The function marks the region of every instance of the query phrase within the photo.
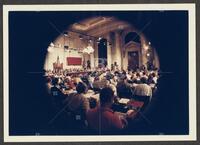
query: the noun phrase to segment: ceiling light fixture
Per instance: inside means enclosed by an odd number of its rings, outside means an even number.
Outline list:
[[[90,54],[94,52],[94,50],[92,46],[86,46],[88,47],[84,48],[82,52],[88,54]]]

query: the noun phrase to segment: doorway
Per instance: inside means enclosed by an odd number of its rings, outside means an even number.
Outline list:
[[[106,39],[102,39],[99,41],[98,48],[98,61],[99,59],[98,64],[100,68],[108,66],[107,65],[107,40]]]
[[[132,51],[128,52],[128,69],[131,70],[135,70],[139,68],[139,55],[138,51]]]

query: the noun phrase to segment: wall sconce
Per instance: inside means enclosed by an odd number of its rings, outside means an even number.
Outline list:
[[[144,45],[143,47],[146,51],[147,49],[148,51],[149,47],[148,45]]]
[[[54,47],[55,46],[53,42],[51,42],[50,45],[52,47]]]
[[[54,50],[54,46],[55,46],[53,42],[51,42],[47,50],[48,52],[52,53]]]

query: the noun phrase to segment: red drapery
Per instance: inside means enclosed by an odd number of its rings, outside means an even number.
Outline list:
[[[67,64],[70,65],[81,65],[82,61],[82,58],[80,57],[67,57]]]

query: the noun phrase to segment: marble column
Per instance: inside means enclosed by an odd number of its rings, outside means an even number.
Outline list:
[[[146,41],[144,35],[139,36],[141,37],[141,63],[140,64],[145,66],[146,68],[147,66],[147,61],[146,56],[147,46]]]
[[[94,54],[93,52],[94,56],[94,67],[98,67],[98,45],[96,41],[94,41],[94,46],[93,44],[94,48]]]
[[[112,59],[112,50],[111,52],[112,47],[111,49],[112,46],[110,45],[111,41],[110,37],[110,33],[109,32],[105,38],[107,39],[107,66],[110,70],[111,69]]]
[[[114,61],[117,62],[117,63],[119,67],[117,68],[121,69],[122,68],[121,64],[122,60],[122,53],[120,52],[122,52],[121,48],[122,50],[121,45],[121,40],[120,33],[121,32],[117,31],[115,33],[115,56],[114,54],[115,58],[114,56]]]
[[[93,69],[95,65],[95,61],[94,57],[95,59],[94,54],[96,52],[94,52],[90,54],[90,60],[91,68]],[[90,43],[92,43],[92,47],[95,51],[95,45],[94,44],[95,42],[94,41]]]

